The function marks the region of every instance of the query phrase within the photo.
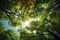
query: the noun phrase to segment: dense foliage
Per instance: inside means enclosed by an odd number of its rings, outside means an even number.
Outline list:
[[[17,34],[12,30],[5,31],[3,27],[2,28],[0,24],[0,38],[1,40],[60,40],[60,0],[0,0],[0,20],[9,20],[9,25],[16,27],[16,26],[20,26],[20,29],[18,30],[20,33],[19,37],[20,35],[19,39],[18,38]],[[29,25],[27,26],[22,26],[22,23],[25,22],[28,20],[28,21],[31,20],[33,21],[30,21]],[[27,24],[26,25],[29,23],[27,21]],[[33,20],[36,19],[38,20]]]

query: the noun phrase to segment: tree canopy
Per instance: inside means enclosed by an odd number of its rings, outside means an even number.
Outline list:
[[[18,38],[17,33],[16,35],[15,31],[11,30],[5,31],[3,27],[1,27],[2,25],[0,22],[0,28],[1,26],[0,31],[0,38],[1,40],[60,40],[60,30],[59,32],[60,28],[60,0],[0,0],[0,20],[9,20],[8,24],[9,22],[9,26],[10,25],[14,27],[20,26],[20,29],[18,30],[20,33],[19,37],[20,35],[19,39]],[[26,23],[26,26],[21,25],[24,24],[25,25]]]

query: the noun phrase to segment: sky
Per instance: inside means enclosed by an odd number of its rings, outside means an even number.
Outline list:
[[[8,20],[0,20],[0,22],[2,22],[4,26],[5,30],[10,30],[8,29],[16,31],[16,32],[19,36],[20,32],[17,31],[20,29],[20,26],[12,27],[14,26],[9,25],[8,21],[9,22]],[[25,28],[27,27],[25,26],[29,26],[31,21],[36,21],[40,19],[38,18],[34,18],[36,19],[30,18],[32,19],[27,20],[24,22],[22,22],[22,27]]]
[[[10,27],[7,20],[0,20],[0,22],[2,22],[4,26],[4,27],[7,31]]]
[[[19,26],[15,27],[11,27],[8,23],[8,20],[0,20],[1,23],[3,23],[5,30],[10,30],[8,29],[15,30],[17,34],[19,34],[18,30]]]

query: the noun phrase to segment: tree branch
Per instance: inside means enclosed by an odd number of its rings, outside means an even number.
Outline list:
[[[60,0],[57,2],[57,3],[47,10],[51,10],[52,9],[60,3]]]
[[[11,21],[14,23],[10,16],[11,15],[8,15],[11,13],[6,10],[0,7],[1,10],[5,12],[6,12],[6,14],[10,20]],[[8,13],[9,13],[9,14],[8,14]]]
[[[45,26],[38,25],[44,29],[53,36],[56,40],[60,40],[60,36],[59,36],[56,34],[55,34],[49,30],[50,29],[43,27]],[[34,24],[39,25],[37,23]]]
[[[43,28],[53,36],[56,40],[60,40],[60,36],[57,35],[52,32],[48,29],[42,26],[41,27]]]

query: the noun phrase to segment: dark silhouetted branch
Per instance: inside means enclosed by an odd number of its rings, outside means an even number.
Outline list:
[[[45,26],[38,25],[41,27],[49,33],[51,34],[49,35],[52,35],[56,40],[60,40],[60,36],[59,36],[56,34],[55,34],[49,30],[50,29],[43,27]],[[34,24],[39,25],[37,23]]]
[[[60,40],[60,36],[57,35],[52,32],[48,29],[42,26],[41,27],[43,28],[53,36],[56,40]]]
[[[50,10],[56,7],[60,2],[60,0],[50,8],[47,10]]]
[[[5,12],[6,12],[6,14],[10,20],[10,21],[14,22],[13,21],[10,16],[9,14],[11,13],[6,10],[0,7],[1,10]]]

